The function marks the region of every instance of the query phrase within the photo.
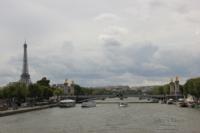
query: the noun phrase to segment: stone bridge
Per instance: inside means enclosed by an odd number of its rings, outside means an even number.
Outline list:
[[[119,96],[113,95],[78,95],[76,96],[62,96],[61,99],[72,99],[78,101],[76,102],[81,102],[89,100],[103,100],[107,98],[114,98]],[[124,98],[131,97],[145,98],[152,99],[157,99],[164,100],[169,99],[171,98],[176,100],[180,98],[183,98],[183,95],[136,95],[130,94],[132,95],[127,94],[123,95]]]

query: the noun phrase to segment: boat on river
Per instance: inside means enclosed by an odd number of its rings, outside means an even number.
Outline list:
[[[90,101],[83,102],[81,106],[81,107],[85,108],[96,107],[96,102],[94,100],[90,100]]]
[[[167,104],[174,104],[174,100],[173,99],[169,99],[168,101],[167,99]]]
[[[128,103],[124,102],[120,102],[119,105],[119,107],[128,107]]]
[[[182,98],[178,99],[178,100],[176,104],[178,105],[176,106],[183,107],[188,107],[188,103],[183,99]]]
[[[179,102],[176,104],[180,107],[188,107],[188,104],[185,102]]]
[[[67,100],[61,100],[59,103],[59,107],[75,107],[76,103],[75,104],[75,100],[69,99],[65,99]]]
[[[0,105],[0,111],[4,111],[8,109],[7,105]]]
[[[159,103],[159,100],[157,99],[152,99],[151,102],[154,103]]]

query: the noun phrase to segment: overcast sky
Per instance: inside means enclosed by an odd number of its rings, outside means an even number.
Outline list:
[[[52,83],[63,83],[65,79],[71,79],[83,86],[127,85],[131,86],[161,84],[169,82],[172,77],[179,76],[182,83],[188,78],[200,76],[200,0],[0,0],[0,86],[13,81],[19,80],[22,68],[23,43],[26,38],[28,46],[29,68],[32,82],[40,79],[44,76],[50,79]]]

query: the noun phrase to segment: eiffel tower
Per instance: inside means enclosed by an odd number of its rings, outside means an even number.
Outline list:
[[[27,47],[26,40],[23,46],[24,47],[23,62],[23,67],[20,81],[23,83],[26,83],[24,84],[29,85],[31,83],[30,76],[28,68],[28,58],[27,51]]]

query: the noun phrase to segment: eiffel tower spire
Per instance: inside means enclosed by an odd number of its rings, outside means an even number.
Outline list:
[[[26,84],[27,85],[29,85],[31,83],[28,67],[28,58],[27,51],[27,47],[26,40],[23,46],[24,47],[23,62],[23,67],[20,81]]]

